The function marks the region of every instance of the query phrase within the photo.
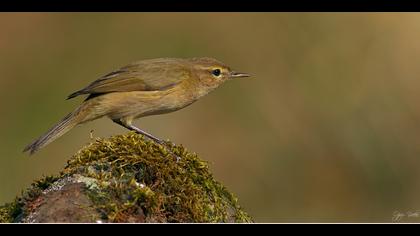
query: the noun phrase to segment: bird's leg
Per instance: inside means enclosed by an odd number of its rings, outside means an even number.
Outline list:
[[[117,120],[112,120],[116,123],[132,131],[134,131],[139,134],[146,136],[151,139],[157,143],[165,146],[172,155],[176,157],[177,161],[178,162],[181,158],[172,152],[168,145],[167,146],[166,142],[160,139],[145,131],[144,131],[137,127],[129,123],[123,121],[119,119],[115,119]]]

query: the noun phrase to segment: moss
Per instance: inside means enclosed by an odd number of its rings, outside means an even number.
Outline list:
[[[57,180],[71,177],[76,182],[85,183],[87,196],[94,204],[94,208],[100,213],[101,221],[108,222],[252,222],[250,216],[241,209],[236,198],[221,184],[214,179],[209,169],[208,163],[202,160],[194,153],[188,152],[184,147],[169,144],[172,153],[182,158],[179,161],[163,146],[147,140],[136,134],[132,132],[125,135],[119,135],[106,139],[97,139],[76,153],[68,162],[66,166],[59,176],[53,177],[46,177],[34,183],[30,189],[24,194],[27,201],[25,205],[45,190],[52,187]],[[0,220],[6,222],[16,221],[16,212],[12,214],[12,208],[6,206],[0,209]]]
[[[20,214],[21,210],[21,207],[19,206],[17,201],[12,202],[14,203],[10,203],[0,207],[0,223],[12,223],[16,217]]]
[[[0,207],[0,223],[9,223],[18,222],[22,220],[24,215],[27,214],[27,211],[30,211],[32,206],[31,204],[26,204],[31,202],[43,193],[41,192],[46,189],[56,181],[60,177],[52,176],[46,176],[39,180],[34,181],[34,183],[18,197],[11,203],[8,203]]]

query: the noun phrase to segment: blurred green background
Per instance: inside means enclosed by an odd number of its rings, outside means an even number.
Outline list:
[[[241,205],[259,222],[390,222],[395,211],[415,211],[420,209],[420,64],[420,14],[376,13],[1,13],[0,18],[0,131],[0,204],[10,201],[34,180],[44,175],[58,173],[73,153],[90,141],[89,133],[92,129],[96,138],[127,132],[106,118],[77,127],[30,158],[22,152],[23,147],[44,132],[79,104],[83,98],[65,101],[66,96],[112,70],[136,60],[161,57],[215,57],[236,70],[250,73],[254,78],[231,81],[191,106],[171,114],[148,117],[138,120],[136,124],[157,136],[185,146],[210,162],[214,175],[239,197]]]

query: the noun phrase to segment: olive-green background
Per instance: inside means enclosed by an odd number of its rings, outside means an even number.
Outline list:
[[[44,13],[1,13],[0,18],[0,204],[10,201],[33,180],[45,175],[57,173],[75,151],[90,141],[89,133],[91,129],[96,138],[127,132],[107,119],[101,119],[76,128],[31,157],[21,152],[24,146],[44,132],[81,102],[83,98],[65,101],[66,96],[101,76],[130,62],[143,59],[161,57],[194,57],[205,56],[217,58],[239,71],[253,74],[252,79],[240,79],[228,82],[212,93],[187,108],[171,114],[149,117],[138,120],[137,125],[161,138],[169,139],[188,148],[210,162],[214,175],[238,196],[242,206],[259,222],[390,222],[395,213],[420,210],[420,14],[375,13]],[[420,218],[406,218],[401,221],[420,222]]]

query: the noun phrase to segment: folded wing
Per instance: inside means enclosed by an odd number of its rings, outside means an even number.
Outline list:
[[[191,72],[188,62],[181,59],[164,58],[162,59],[156,59],[140,61],[128,65],[110,73],[96,80],[84,88],[69,95],[67,99],[70,99],[80,95],[89,94],[88,99],[100,95],[112,92],[146,91],[150,91],[167,90],[178,84],[189,77]]]

